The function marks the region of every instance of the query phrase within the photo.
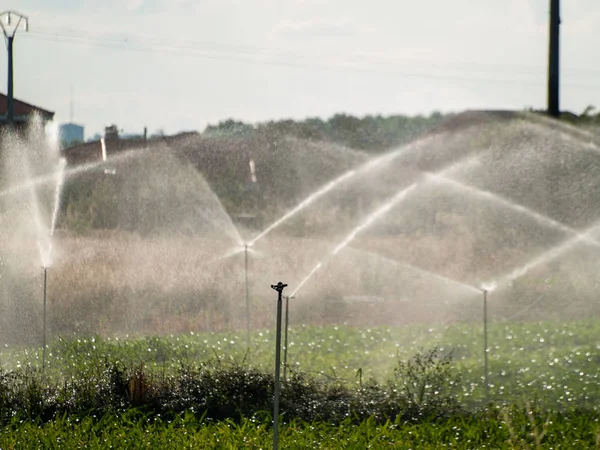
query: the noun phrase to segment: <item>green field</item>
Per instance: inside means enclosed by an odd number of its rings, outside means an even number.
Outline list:
[[[457,448],[515,448],[536,447],[536,436],[543,448],[593,448],[600,431],[598,408],[600,401],[599,364],[600,326],[592,319],[578,322],[496,323],[489,325],[490,399],[494,406],[485,407],[483,381],[483,334],[480,325],[468,323],[433,328],[424,326],[360,328],[339,325],[324,327],[297,326],[290,328],[288,362],[291,382],[284,384],[282,448],[390,448],[437,448],[441,445]],[[4,425],[0,439],[1,448],[46,448],[60,441],[61,448],[144,447],[264,448],[270,446],[270,389],[273,369],[274,331],[262,330],[251,334],[251,350],[246,349],[246,332],[208,333],[154,337],[88,338],[58,339],[48,345],[45,378],[41,374],[41,349],[6,347],[0,356],[4,371],[1,385],[0,408]],[[431,365],[407,380],[405,364],[399,373],[397,368],[419,352],[438,345],[438,363],[450,355],[452,359],[441,385],[428,384],[427,372],[440,366]],[[221,396],[234,405],[232,411],[221,409],[211,417],[202,408]],[[325,400],[309,414],[302,403],[322,401],[306,391],[316,384]],[[411,383],[425,380],[423,398],[412,400]],[[127,392],[120,397],[113,392],[119,379]],[[210,382],[210,391],[200,392],[198,387]],[[345,394],[350,405],[335,404]],[[460,407],[448,406],[450,398]]]
[[[498,323],[489,325],[488,336],[491,398],[496,401],[514,402],[537,399],[555,407],[595,407],[600,397],[600,325],[595,319],[585,321],[525,323]],[[436,327],[421,326],[357,328],[343,325],[322,327],[302,326],[291,327],[289,333],[288,367],[293,370],[317,376],[332,377],[352,383],[356,382],[359,368],[365,380],[371,377],[383,382],[391,376],[398,359],[407,359],[419,351],[438,345],[442,354],[451,353],[454,368],[462,374],[460,401],[481,400],[483,392],[483,330],[478,324],[467,323]],[[62,338],[50,343],[47,352],[47,371],[50,378],[71,378],[107,360],[123,362],[127,366],[143,365],[149,370],[159,373],[170,372],[182,364],[196,364],[216,362],[244,364],[262,371],[272,372],[274,360],[274,330],[264,330],[251,333],[251,349],[247,350],[245,332],[197,333],[156,337],[86,338]],[[41,349],[6,347],[0,355],[0,361],[5,369],[41,366]]]
[[[322,423],[293,423],[281,428],[280,448],[293,449],[424,449],[455,448],[463,449],[486,448],[552,448],[585,449],[598,448],[598,422],[586,416],[552,414],[533,418],[522,412],[512,411],[506,413],[449,420],[443,423],[425,423],[410,425],[391,422],[380,424],[367,420],[358,425],[348,423],[335,426]],[[13,423],[3,428],[0,434],[0,445],[4,448],[84,448],[93,449],[116,448],[150,448],[173,449],[187,448],[258,449],[272,448],[272,431],[266,424],[246,420],[239,424],[229,421],[216,424],[208,424],[198,420],[191,414],[171,421],[149,420],[140,414],[131,413],[120,416],[105,416],[97,420],[90,417],[76,422],[60,419],[42,426],[31,423]]]

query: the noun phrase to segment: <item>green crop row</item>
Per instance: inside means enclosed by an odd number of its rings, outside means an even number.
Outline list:
[[[299,449],[390,449],[437,449],[441,448],[472,449],[496,448],[503,449],[548,448],[588,449],[599,448],[598,419],[587,415],[552,413],[548,414],[516,409],[498,409],[489,413],[451,418],[442,422],[428,422],[417,424],[408,424],[397,421],[388,421],[382,424],[368,419],[358,424],[346,421],[338,425],[324,423],[295,421],[280,427],[280,447]],[[261,421],[245,419],[239,423],[228,421],[209,423],[191,414],[176,416],[167,420],[155,417],[150,418],[135,409],[122,414],[107,414],[98,418],[89,416],[77,421],[63,418],[43,424],[15,420],[0,430],[0,447],[10,449],[57,448],[66,449],[85,448],[89,449],[120,448],[136,449],[149,448],[173,449],[188,448],[233,449],[253,449],[270,448],[272,441],[272,430],[268,417]]]

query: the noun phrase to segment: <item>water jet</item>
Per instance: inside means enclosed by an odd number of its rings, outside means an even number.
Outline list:
[[[404,199],[419,186],[421,179],[414,182],[407,187],[403,187],[398,191],[381,206],[374,211],[363,221],[350,232],[334,249],[327,258],[330,259],[335,256],[352,242],[360,233],[379,220],[395,206]],[[467,165],[471,165],[479,160],[479,156],[467,156],[458,161],[452,163],[435,173],[437,175],[444,175],[458,170]],[[296,295],[299,290],[323,265],[323,261],[320,261],[301,282],[292,293],[292,296]],[[427,179],[427,175],[422,175],[421,178]]]
[[[419,140],[415,141],[377,157],[370,159],[358,167],[345,172],[318,189],[307,197],[296,206],[266,228],[247,244],[251,247],[258,241],[264,237],[287,220],[307,207],[326,194],[352,177],[362,174],[388,164],[400,157],[415,150],[424,142],[429,142],[432,138],[426,137]]]
[[[536,220],[541,224],[564,232],[574,236],[579,236],[584,240],[594,246],[600,247],[600,242],[565,224],[517,203],[511,201],[491,192],[480,189],[450,178],[437,174],[426,174],[431,180],[449,185],[455,188],[474,196],[479,197],[520,213],[527,216],[531,217]]]

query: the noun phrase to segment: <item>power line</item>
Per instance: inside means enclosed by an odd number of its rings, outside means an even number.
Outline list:
[[[146,35],[142,40],[139,36],[128,36],[118,37],[114,35],[70,30],[69,33],[63,33],[39,31],[31,32],[31,34],[64,42],[76,42],[108,48],[130,49],[147,48],[155,50],[169,48],[169,51],[160,50],[165,53],[175,50],[179,51],[190,50],[195,52],[202,51],[219,54],[227,54],[247,56],[282,57],[313,61],[316,57],[332,58],[349,57],[356,61],[366,62],[370,64],[393,65],[412,63],[433,63],[433,61],[413,58],[400,58],[396,56],[368,53],[353,52],[349,53],[315,51],[308,54],[297,50],[287,49],[276,49],[245,45],[219,43],[208,41],[186,41],[186,45],[164,45],[165,40]],[[502,69],[518,69],[522,71],[536,71],[536,75],[541,71],[546,71],[545,67],[539,66],[516,64],[499,64],[475,62],[435,62],[445,68],[451,65],[462,69],[466,68],[497,72]],[[573,69],[569,72],[576,73],[594,75],[600,74],[600,69]]]
[[[316,55],[327,57],[340,57],[340,52],[311,51],[310,56],[303,54],[300,50],[270,48],[246,45],[221,43],[212,41],[200,41],[186,40],[187,45],[178,45],[177,48],[197,50],[201,48],[212,51],[227,52],[238,52],[260,54],[282,54],[287,56],[306,57],[312,58]],[[117,44],[138,45],[164,45],[165,39],[143,34],[133,35],[123,35],[119,37],[113,34],[109,34],[72,29],[68,29],[68,33],[58,32],[49,29],[45,32],[43,28],[39,29],[31,34],[50,37],[64,35],[73,36],[93,42],[109,42]],[[496,70],[500,68],[515,68],[539,71],[546,70],[546,66],[541,66],[505,63],[501,64],[495,63],[485,63],[469,61],[449,61],[442,64],[447,65],[469,66],[478,68]],[[376,57],[383,63],[431,63],[431,60],[400,57],[394,55],[358,52],[351,52],[344,55],[360,59]],[[600,69],[583,69],[577,68],[570,71],[585,74],[600,74]]]
[[[306,55],[302,58],[289,59],[290,54],[280,55],[269,50],[256,48],[256,52],[250,51],[250,47],[237,50],[236,46],[228,48],[223,43],[224,50],[216,48],[211,50],[189,45],[172,45],[140,43],[134,43],[114,39],[106,41],[93,37],[70,35],[60,35],[52,33],[30,32],[33,37],[42,37],[46,40],[71,44],[88,45],[115,50],[175,55],[217,61],[243,62],[293,68],[308,68],[330,70],[343,70],[394,75],[398,77],[453,81],[474,82],[488,84],[516,84],[535,87],[544,86],[543,82],[533,80],[509,78],[466,76],[459,74],[441,74],[400,70],[390,64],[383,63],[376,61],[359,61],[337,60],[325,61],[314,59],[310,61]],[[570,83],[567,87],[590,90],[600,90],[600,85],[590,85],[575,83]],[[398,66],[402,61],[397,61]]]

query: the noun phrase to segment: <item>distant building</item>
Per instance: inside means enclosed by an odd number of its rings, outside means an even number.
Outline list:
[[[113,124],[105,127],[105,140],[110,141],[108,140],[112,141],[120,139],[118,126]]]
[[[73,123],[66,123],[60,125],[59,130],[60,140],[63,146],[67,147],[72,145],[76,143],[80,143],[84,142],[84,127],[80,125]]]
[[[62,155],[66,158],[69,165],[75,165],[102,161],[104,151],[109,159],[116,154],[125,151],[135,149],[140,149],[157,146],[158,144],[177,147],[177,142],[182,141],[189,140],[190,136],[198,136],[198,132],[185,132],[172,136],[165,136],[158,138],[146,139],[145,135],[142,137],[126,139],[119,134],[119,129],[117,125],[110,125],[105,127],[104,136],[97,134],[87,141],[62,149]]]
[[[14,98],[13,100],[14,112],[14,128],[18,131],[24,131],[27,126],[36,114],[40,118],[43,124],[53,120],[55,113]],[[3,130],[9,127],[8,118],[8,97],[4,94],[0,93],[0,130]]]
[[[95,134],[89,138],[88,138],[86,142],[96,142],[100,140],[103,136],[102,134],[98,133]]]

